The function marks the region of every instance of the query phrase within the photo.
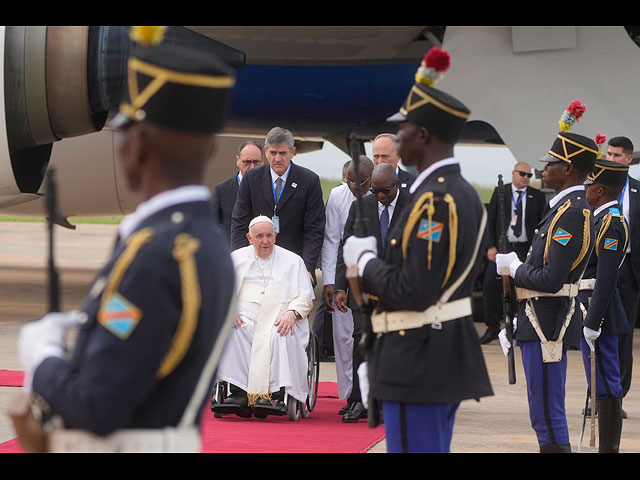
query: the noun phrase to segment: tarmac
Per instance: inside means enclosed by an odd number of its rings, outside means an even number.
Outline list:
[[[534,432],[529,421],[526,386],[518,349],[516,357],[516,384],[508,384],[507,361],[497,341],[482,347],[494,392],[494,396],[462,402],[457,413],[451,448],[451,453],[537,453],[539,449]],[[22,370],[15,347],[19,330],[26,322],[40,318],[47,310],[47,283],[48,237],[46,224],[2,222],[0,226],[0,370]],[[55,261],[60,274],[61,298],[61,311],[81,307],[83,298],[97,271],[108,258],[115,237],[117,225],[78,224],[75,231],[56,226],[54,235]],[[586,393],[586,381],[580,351],[569,351],[566,389],[566,408],[572,451],[578,452]],[[629,417],[624,419],[620,453],[640,453],[640,335],[636,332],[634,339],[634,372],[631,390],[624,400],[623,407]],[[6,413],[9,402],[18,391],[18,387],[0,387],[0,444],[16,437],[13,426]],[[586,422],[580,453],[597,453],[597,429],[596,434],[596,446],[590,446],[590,417]],[[323,360],[320,371],[320,381],[336,381],[335,363]],[[370,448],[369,453],[386,453],[385,440]],[[475,323],[480,336],[484,331],[484,324]],[[316,297],[321,298],[317,289]]]

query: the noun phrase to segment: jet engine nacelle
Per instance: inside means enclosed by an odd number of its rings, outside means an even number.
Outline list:
[[[125,200],[126,188],[118,171],[115,159],[117,148],[117,132],[102,130],[109,115],[119,104],[126,86],[126,62],[131,44],[126,26],[0,26],[0,65],[4,65],[4,75],[0,76],[0,209],[11,212],[7,208],[37,199],[42,193],[43,181],[48,166],[54,164],[59,171],[58,181],[63,183],[58,190],[64,214],[115,214],[130,211],[130,203],[136,200]],[[165,36],[166,42],[190,45],[211,50],[237,68],[244,64],[244,54],[182,27],[169,27]],[[72,211],[64,211],[65,203],[73,206]],[[43,208],[39,205],[33,213],[41,214]],[[28,208],[19,211],[30,213]]]

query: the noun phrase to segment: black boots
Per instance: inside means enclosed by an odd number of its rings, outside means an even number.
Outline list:
[[[569,444],[563,444],[561,445],[553,444],[551,445],[541,445],[540,448],[540,453],[571,453],[571,448]]]
[[[597,404],[599,439],[599,453],[618,453],[620,442],[622,426],[622,400],[619,398],[606,398],[602,399],[598,399]]]

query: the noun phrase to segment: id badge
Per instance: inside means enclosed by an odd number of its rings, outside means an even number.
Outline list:
[[[510,226],[515,226],[517,222],[518,215],[514,215],[511,217],[511,221]]]
[[[274,215],[272,218],[272,220],[276,234],[278,234],[280,233],[279,216]]]

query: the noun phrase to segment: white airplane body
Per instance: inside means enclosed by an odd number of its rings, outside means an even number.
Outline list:
[[[472,112],[463,143],[506,145],[517,159],[531,163],[542,157],[553,141],[562,111],[576,98],[587,104],[587,111],[573,131],[593,137],[597,134],[634,136],[635,112],[640,101],[634,94],[640,71],[640,49],[623,27],[405,27],[191,27],[187,28],[244,53],[244,66],[238,67],[237,95],[231,109],[228,129],[219,136],[219,148],[205,176],[210,187],[235,173],[235,150],[243,138],[263,139],[270,126],[280,125],[291,129],[300,141],[300,151],[320,148],[324,140],[344,148],[350,132],[358,133],[362,142],[393,128],[383,120],[397,110],[407,93],[420,60],[431,46],[441,44],[452,56],[451,67],[437,86],[465,102]],[[43,215],[44,167],[56,167],[60,209],[66,215],[118,215],[132,212],[140,199],[126,188],[118,160],[119,133],[102,127],[114,104],[97,111],[86,85],[94,81],[91,62],[86,60],[86,27],[0,27],[0,64],[5,65],[5,75],[0,77],[0,152],[0,210],[10,214]],[[51,49],[66,42],[75,45],[77,52],[64,54]],[[88,36],[107,35],[113,31],[93,29]]]

